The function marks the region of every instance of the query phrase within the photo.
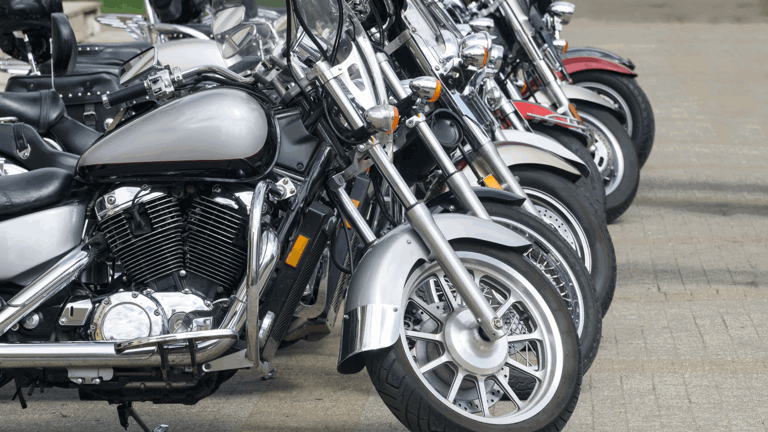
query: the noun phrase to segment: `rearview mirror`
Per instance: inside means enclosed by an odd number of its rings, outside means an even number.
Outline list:
[[[142,77],[159,65],[156,47],[153,46],[141,52],[124,63],[120,70],[118,83],[122,86],[125,86],[139,77]]]

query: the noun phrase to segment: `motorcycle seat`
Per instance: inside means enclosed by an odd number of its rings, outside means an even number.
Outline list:
[[[9,176],[0,176],[0,215],[13,215],[37,209],[54,203],[62,199],[66,194],[73,176],[70,172],[56,168],[43,168],[35,171]]]
[[[78,44],[78,65],[75,69],[83,63],[118,66],[118,68],[123,65],[126,61],[139,54],[153,45],[146,42],[127,42],[125,43],[86,43]]]
[[[35,128],[39,133],[44,134],[65,114],[65,105],[60,96],[55,91],[49,90],[25,93],[19,92],[4,92],[0,93],[0,117],[16,117],[19,121],[27,124]]]
[[[28,170],[35,170],[48,167],[60,168],[74,174],[79,157],[73,154],[56,150],[50,145],[30,126],[23,123],[6,124],[0,124],[0,156],[14,161]],[[26,149],[30,150],[24,159],[22,155]]]
[[[102,134],[78,122],[66,115],[64,103],[58,93],[52,90],[40,90],[42,91],[24,93],[20,92],[0,92],[0,117],[15,117],[21,122],[30,125],[42,135],[52,134],[63,147],[69,152],[79,155],[83,154]]]

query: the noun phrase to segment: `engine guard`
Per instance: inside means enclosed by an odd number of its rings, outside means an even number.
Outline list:
[[[337,371],[343,374],[354,374],[364,369],[363,353],[392,346],[398,340],[404,312],[401,306],[403,299],[403,290],[412,270],[422,263],[429,260],[429,251],[413,228],[406,224],[396,228],[369,248],[358,265],[349,285],[342,324],[340,353]],[[525,238],[493,222],[460,214],[434,214],[435,222],[448,240],[469,238],[513,248],[521,248],[531,245]]]

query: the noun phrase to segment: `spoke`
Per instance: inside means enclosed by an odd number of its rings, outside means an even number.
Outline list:
[[[443,355],[421,367],[420,366],[420,371],[422,374],[427,372],[451,360],[450,356],[447,354],[443,354]]]
[[[483,415],[485,417],[490,417],[490,413],[486,393],[485,381],[483,377],[477,377],[476,381],[477,385],[478,395],[481,403]]]
[[[455,376],[448,394],[447,398],[448,402],[453,403],[456,395],[466,374],[460,370],[459,370]]]
[[[543,341],[543,333],[538,329],[532,333],[522,334],[517,334],[507,335],[507,343],[514,343],[525,342],[533,340],[539,341]]]
[[[442,333],[434,334],[417,331],[405,330],[405,336],[407,337],[425,341],[436,342],[443,343],[444,341]]]
[[[512,296],[510,292],[510,296],[505,303],[504,301],[503,304],[497,308],[496,312],[499,317],[503,316],[509,309],[517,300],[514,296]]]
[[[540,370],[535,370],[529,366],[525,366],[511,358],[508,358],[508,361],[505,363],[511,368],[523,372],[533,377],[540,382],[544,381],[543,380],[544,371]]]
[[[456,299],[451,292],[450,288],[446,284],[444,277],[445,277],[444,273],[438,273],[435,275],[440,287],[444,294],[446,301],[449,303],[452,310],[454,312],[460,309],[460,307]]]
[[[412,297],[408,300],[418,305],[417,306],[421,309],[431,317],[436,320],[442,323],[445,323],[445,315],[442,315],[435,312],[434,308],[432,308],[426,303],[418,297]]]
[[[508,377],[504,377],[504,370],[498,372],[495,376],[495,381],[501,388],[508,397],[514,402],[518,409],[522,409],[522,402],[511,387],[509,385],[508,381]]]
[[[429,293],[432,297],[432,301],[436,303],[440,301],[437,293],[436,284],[434,280],[435,279],[430,279],[429,286]]]

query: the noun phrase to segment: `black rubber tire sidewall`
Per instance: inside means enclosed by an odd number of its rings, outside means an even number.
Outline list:
[[[603,124],[615,137],[623,153],[624,167],[624,173],[620,182],[616,189],[606,196],[606,218],[608,223],[615,221],[629,208],[634,200],[639,187],[640,175],[636,152],[631,140],[623,127],[615,117],[608,112],[606,108],[584,105],[577,110],[590,115]]]
[[[606,314],[614,295],[617,277],[617,268],[615,251],[612,240],[605,221],[597,217],[591,203],[581,195],[574,185],[566,179],[551,173],[526,167],[514,169],[513,174],[518,177],[521,185],[524,189],[533,189],[542,191],[556,199],[571,212],[584,231],[589,246],[592,254],[592,268],[590,272],[604,316]]]
[[[575,84],[586,82],[595,82],[606,86],[616,91],[625,101],[629,109],[633,124],[632,140],[637,152],[639,168],[643,167],[651,153],[655,137],[655,120],[652,106],[647,96],[634,77],[603,70],[590,70],[569,75]]]
[[[591,277],[583,262],[559,234],[548,225],[521,208],[493,201],[483,200],[482,202],[491,217],[498,217],[514,221],[523,225],[535,232],[554,249],[559,253],[564,263],[570,270],[577,281],[581,292],[584,323],[579,339],[582,371],[585,373],[589,369],[597,354],[601,338],[602,324],[602,312],[595,287]]]
[[[537,133],[548,136],[559,143],[568,150],[572,152],[588,166],[590,176],[586,177],[582,176],[577,182],[577,185],[583,185],[582,187],[588,189],[595,198],[595,202],[600,210],[601,215],[605,215],[606,201],[605,190],[601,176],[593,158],[580,140],[575,137],[569,132],[560,126],[547,126],[540,123],[531,123],[531,128]]]
[[[528,432],[532,430],[557,431],[562,429],[572,414],[579,396],[582,376],[579,364],[579,354],[575,328],[563,300],[549,281],[520,256],[506,248],[481,242],[464,240],[452,242],[455,250],[479,252],[497,258],[514,268],[530,281],[550,307],[563,340],[564,365],[562,379],[554,396],[547,407],[531,418],[515,425],[489,425],[474,423],[444,406],[428,389],[412,369],[400,339],[391,347],[372,352],[367,356],[366,367],[372,382],[389,409],[409,430],[423,432],[449,431]],[[473,424],[481,427],[472,429]]]

